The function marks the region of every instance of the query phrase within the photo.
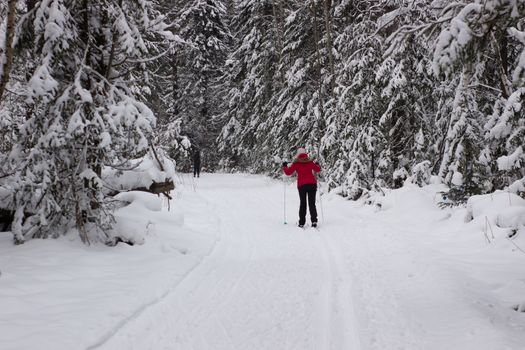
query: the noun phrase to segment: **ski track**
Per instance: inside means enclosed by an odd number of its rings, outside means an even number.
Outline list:
[[[148,303],[143,304],[132,313],[132,314],[118,322],[115,327],[110,330],[94,343],[86,348],[86,350],[90,350],[97,349],[104,345],[122,329],[131,323],[136,319],[141,316],[144,312],[162,302],[174,292],[179,284],[185,280],[199,265],[200,263],[198,263],[186,272],[180,279],[177,283],[167,290],[160,296],[154,299]],[[208,256],[211,255],[216,248],[220,239],[220,235],[215,243],[211,248],[209,252],[202,258],[201,262]],[[206,205],[209,205],[209,202],[205,201]]]
[[[179,176],[185,190],[175,192],[173,219],[167,211],[158,216],[159,221],[146,226],[151,232],[143,252],[127,246],[120,247],[127,262],[107,271],[104,264],[93,263],[97,256],[83,255],[79,269],[82,279],[97,282],[80,285],[89,287],[87,294],[78,293],[82,288],[75,288],[75,296],[81,294],[82,298],[69,298],[70,276],[77,270],[51,271],[57,265],[56,247],[43,253],[36,284],[18,285],[29,304],[22,313],[16,314],[19,303],[9,288],[3,291],[15,304],[4,303],[8,312],[16,316],[4,321],[4,332],[0,332],[9,345],[0,342],[0,349],[32,349],[41,348],[106,350],[522,350],[525,339],[525,314],[515,312],[510,306],[522,301],[522,276],[516,268],[525,258],[501,251],[502,247],[467,246],[475,237],[462,237],[475,232],[454,231],[464,228],[453,221],[441,228],[443,214],[431,206],[420,211],[417,206],[428,206],[431,196],[396,207],[392,195],[385,197],[386,208],[378,209],[332,195],[323,197],[326,218],[321,215],[320,229],[300,229],[295,224],[283,225],[283,182],[259,176],[236,174],[204,174],[201,179]],[[297,220],[298,198],[294,183],[289,182],[286,188],[288,223]],[[18,260],[22,266],[1,280],[5,283],[18,271],[22,274],[36,265],[28,260],[35,246]],[[418,189],[406,188],[392,194],[409,199],[427,196]],[[48,305],[45,294],[48,282],[52,305]],[[123,274],[125,278],[114,283],[114,273]],[[63,301],[66,306],[59,311],[49,309],[57,307]],[[109,251],[111,264],[119,263]],[[157,237],[155,225],[163,228]],[[143,213],[139,206],[134,215]]]
[[[283,225],[282,183],[261,177],[245,175],[205,175],[191,185],[201,199],[202,215],[211,223],[216,223],[218,238],[214,247],[179,283],[151,302],[141,307],[85,350],[370,350],[412,350],[519,349],[519,326],[514,326],[515,341],[505,336],[512,319],[495,311],[486,296],[473,294],[472,290],[483,289],[473,281],[464,284],[465,276],[443,266],[442,255],[426,242],[423,233],[399,224],[391,225],[373,213],[355,210],[337,200],[324,202],[328,220],[318,229],[299,229],[293,224]],[[287,186],[287,210],[289,222],[295,222],[298,199],[292,184]],[[202,216],[186,218],[186,225],[193,230],[209,230],[210,226],[202,223]]]
[[[282,206],[276,205],[275,198],[282,189],[271,180],[263,181],[259,178],[250,189],[233,187],[228,178],[219,176],[219,183],[202,178],[198,182],[197,190],[205,201],[209,202],[215,209],[210,213],[218,222],[219,238],[212,251],[176,285],[159,298],[140,308],[86,350],[103,349],[180,349],[184,350],[219,349],[261,349],[332,350],[341,349],[360,350],[351,296],[351,287],[340,250],[321,230],[307,229],[303,231],[289,225],[282,225],[277,218],[282,217]],[[288,208],[296,207],[298,201],[293,192],[288,193]]]
[[[327,259],[331,272],[330,304],[326,306],[326,311],[331,319],[327,324],[331,325],[327,328],[330,332],[328,339],[329,342],[319,349],[361,349],[360,341],[353,316],[355,313],[351,296],[351,283],[340,248],[335,243],[331,237],[326,235],[319,235],[325,250],[325,259]]]

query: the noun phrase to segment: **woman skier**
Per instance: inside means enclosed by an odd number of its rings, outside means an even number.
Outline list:
[[[315,203],[316,198],[317,182],[314,172],[318,174],[321,170],[321,167],[309,157],[304,148],[299,148],[296,156],[291,166],[289,168],[287,162],[282,162],[282,167],[284,172],[287,176],[291,176],[295,171],[297,174],[297,183],[300,200],[299,217],[299,227],[304,227],[306,219],[306,214],[307,198],[308,196],[308,204],[312,226],[313,227],[317,227],[317,213]]]

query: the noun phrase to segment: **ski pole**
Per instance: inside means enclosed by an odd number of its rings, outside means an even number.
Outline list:
[[[196,184],[195,177],[190,178],[192,179],[192,183],[193,191],[196,192]]]
[[[322,185],[321,183],[321,188],[319,192],[319,196],[321,212],[321,217],[322,223],[324,226],[324,212],[322,198]]]
[[[319,175],[321,181],[322,179],[319,193],[319,199],[321,211],[321,217],[322,223],[324,226],[324,212],[322,200],[322,190],[324,177],[320,172]],[[321,162],[321,154],[320,149],[320,145],[318,142],[317,147],[317,154],[319,158],[319,162]]]
[[[322,198],[322,191],[323,187],[324,177],[320,172],[319,174],[320,185],[319,188],[319,200],[321,211],[321,219],[323,226],[324,224],[324,212]]]
[[[283,190],[284,195],[283,200],[283,212],[284,222],[285,226],[287,224],[286,215],[286,184],[285,177],[283,174],[283,186],[284,192]]]

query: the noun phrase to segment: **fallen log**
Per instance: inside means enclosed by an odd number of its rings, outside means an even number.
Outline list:
[[[166,182],[155,183],[155,182],[151,185],[149,189],[152,193],[157,194],[163,194],[168,193],[172,190],[175,189],[175,185],[173,181],[164,181]]]
[[[150,189],[143,188],[131,189],[134,190],[143,191],[148,192],[159,195],[162,194],[166,197],[171,200],[172,198],[169,193],[169,192],[175,188],[173,181],[164,181],[166,182],[161,182],[157,183],[155,182],[148,188]]]
[[[168,194],[171,190],[175,189],[175,185],[173,181],[167,180],[163,182],[153,182],[149,188],[143,187],[139,187],[123,190],[114,190],[107,195],[111,196],[115,196],[119,193],[125,192],[138,191],[146,192],[159,195],[162,194],[169,199],[173,198]]]

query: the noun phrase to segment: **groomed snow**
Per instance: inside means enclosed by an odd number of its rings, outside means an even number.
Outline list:
[[[97,245],[86,248],[74,234],[55,240],[34,240],[17,247],[12,246],[10,233],[0,233],[0,350],[51,349],[57,350],[84,349],[153,349],[238,349],[357,350],[361,349],[450,350],[523,350],[525,342],[525,313],[513,309],[525,303],[525,251],[525,229],[517,218],[524,213],[518,198],[503,200],[474,199],[467,208],[439,209],[436,204],[439,184],[421,188],[409,184],[382,197],[372,198],[373,205],[347,201],[336,195],[323,195],[321,228],[301,230],[294,225],[298,199],[293,182],[286,185],[288,225],[283,225],[283,182],[259,176],[204,174],[196,181],[186,175],[179,177],[170,212],[162,199],[145,193],[126,195],[133,204],[118,211],[118,228],[144,238],[144,244],[132,246],[121,244],[113,248]]]

